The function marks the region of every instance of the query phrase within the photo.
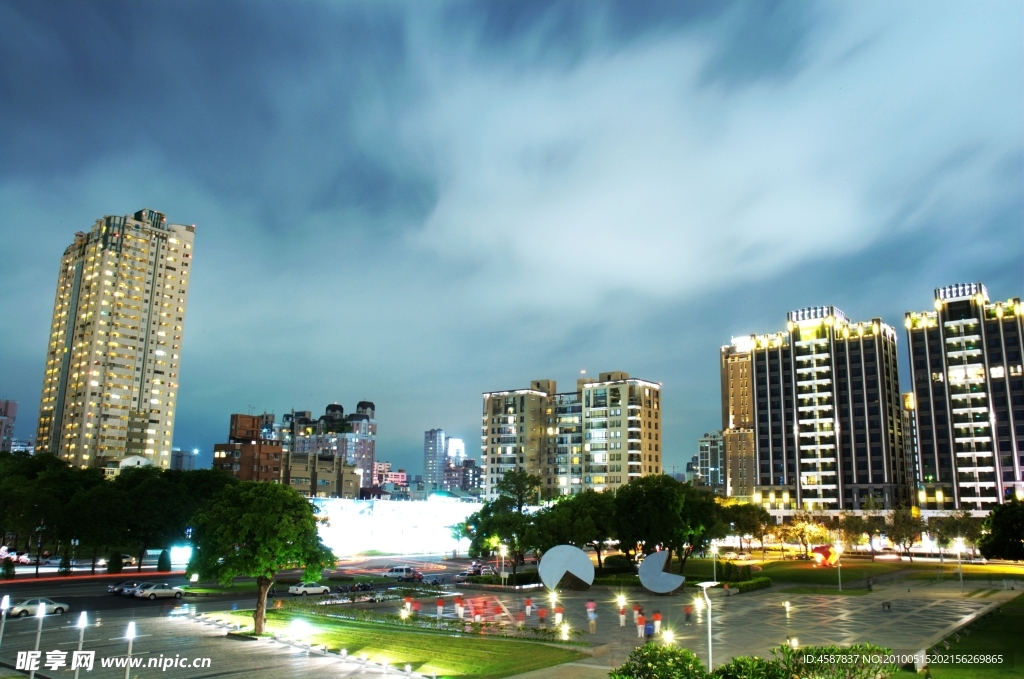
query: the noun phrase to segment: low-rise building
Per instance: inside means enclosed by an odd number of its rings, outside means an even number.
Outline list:
[[[263,437],[273,435],[273,415],[257,415],[233,414],[231,417],[228,443],[215,444],[213,454],[213,468],[222,470],[243,481],[255,481],[280,483],[282,474],[283,449],[281,440]]]

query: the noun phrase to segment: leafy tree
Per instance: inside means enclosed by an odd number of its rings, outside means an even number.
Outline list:
[[[602,553],[604,542],[614,537],[614,494],[605,492],[598,492],[588,489],[579,494],[564,496],[550,506],[539,512],[536,518],[537,546],[543,551],[560,544],[570,544],[582,548],[590,547],[596,552],[599,568],[603,568]]]
[[[972,556],[981,536],[983,519],[972,516],[968,510],[959,510],[951,512],[941,520],[943,532],[949,535],[952,540],[959,538],[972,550]]]
[[[922,519],[909,507],[899,507],[892,511],[887,528],[888,537],[893,543],[902,547],[912,563],[913,558],[910,552],[910,548],[919,538],[924,526]]]
[[[850,512],[844,512],[839,530],[844,544],[851,548],[864,543],[865,539],[865,535],[869,533],[870,528],[869,523],[863,516]]]
[[[335,558],[319,538],[314,505],[296,491],[286,485],[254,482],[242,482],[226,486],[210,504],[196,515],[192,534],[193,552],[187,571],[198,573],[201,578],[215,580],[226,585],[238,576],[255,577],[257,585],[257,601],[254,619],[256,634],[263,634],[266,609],[266,597],[276,575],[282,569],[298,566],[303,567],[307,580],[319,580],[324,568],[333,564]]]
[[[92,565],[91,570],[95,573],[98,554],[105,547],[120,547],[126,540],[128,507],[126,495],[120,486],[107,481],[75,495],[68,504],[68,512],[72,519],[72,529],[84,549],[91,550]]]
[[[811,512],[805,510],[801,510],[794,513],[791,522],[783,525],[783,537],[790,542],[796,542],[803,546],[805,555],[809,556],[810,545],[828,540],[828,530],[821,522],[820,517]]]
[[[679,573],[684,572],[685,562],[694,550],[705,552],[711,541],[725,537],[729,528],[724,515],[724,509],[712,493],[687,483],[681,485],[684,498],[682,513],[683,524],[682,537],[682,544],[678,546],[677,553],[681,555]]]
[[[869,540],[869,546],[874,557],[875,551],[875,543],[874,539],[876,535],[880,535],[886,524],[885,518],[882,513],[884,506],[872,496],[868,496],[862,501],[861,506]]]
[[[539,545],[540,537],[536,528],[536,518],[528,512],[529,503],[537,500],[541,482],[540,478],[521,471],[513,471],[505,474],[496,486],[499,497],[492,501],[485,502],[480,511],[470,516],[465,523],[464,534],[471,539],[471,553],[485,553],[504,545],[508,551],[512,565],[513,583],[516,579],[518,566],[525,561],[525,554]]]
[[[615,529],[622,547],[630,555],[639,549],[643,554],[651,554],[659,546],[678,551],[685,541],[687,527],[683,517],[684,492],[683,485],[666,475],[652,475],[633,479],[626,485],[619,488],[614,498]]]
[[[163,549],[158,557],[157,570],[159,572],[170,572],[172,568],[169,549]]]
[[[987,559],[1003,559],[1017,561],[1024,561],[1024,502],[1012,498],[1010,501],[993,509],[984,521],[983,534],[978,544],[982,555]]]
[[[735,504],[723,508],[726,521],[731,525],[732,532],[739,537],[742,546],[743,535],[748,535],[748,552],[750,549],[750,541],[755,536],[762,538],[766,533],[766,529],[769,524],[773,523],[771,515],[762,506],[754,504]]]
[[[156,467],[135,467],[122,470],[113,483],[124,495],[127,512],[126,519],[125,543],[133,546],[138,554],[138,569],[141,573],[144,556],[149,548],[167,548],[176,540],[184,540],[191,508],[188,502],[182,502],[182,492],[165,472]]]
[[[111,574],[120,574],[123,570],[123,559],[119,550],[118,550],[111,553],[107,562],[107,572]]]

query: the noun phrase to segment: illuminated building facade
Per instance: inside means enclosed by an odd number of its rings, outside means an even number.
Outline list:
[[[445,441],[445,433],[443,429],[431,429],[424,432],[424,468],[423,479],[425,483],[434,484],[434,488],[442,488],[444,481],[444,474],[446,466]]]
[[[231,414],[228,442],[214,444],[212,468],[225,471],[241,481],[255,481],[277,483],[281,481],[283,467],[285,463],[285,455],[280,441],[271,437],[273,416],[265,413],[261,415]]]
[[[912,383],[916,402],[915,419],[918,446],[919,504],[924,509],[987,509],[1016,494],[1024,495],[1021,472],[1024,461],[1024,376],[1022,372],[1022,309],[1019,297],[1002,302],[990,302],[985,286],[980,283],[962,283],[935,289],[934,310],[906,314],[905,323],[909,337]]]
[[[701,480],[701,484],[709,488],[716,494],[724,495],[726,491],[726,479],[727,471],[724,440],[721,432],[710,432],[703,435],[698,442],[698,469]]]
[[[752,377],[752,362],[749,347],[749,338],[741,338],[732,344],[723,346],[720,353],[721,394],[722,402],[722,433],[726,470],[726,495],[745,501],[751,501],[757,479],[755,460]]]
[[[504,473],[518,468],[541,478],[543,495],[577,494],[587,487],[599,491],[617,488],[633,478],[662,473],[661,384],[630,377],[626,372],[599,373],[598,379],[579,378],[575,392],[558,393],[554,380],[534,380],[529,389],[485,393],[482,422],[483,482],[485,496],[494,498],[494,488]]]
[[[895,330],[877,318],[867,322],[851,323],[837,307],[811,307],[788,313],[787,331],[734,339],[731,347],[723,348],[724,358],[749,356],[753,436],[757,474],[752,499],[770,509],[859,509],[869,496],[882,507],[912,504],[913,478],[903,431],[902,403],[899,390]],[[736,417],[734,412],[723,411],[723,421]],[[723,410],[730,406],[723,398]]]
[[[109,467],[128,455],[138,455],[161,468],[169,468],[180,366],[180,355],[193,252],[194,226],[167,223],[163,213],[145,209],[128,216],[108,216],[96,221],[90,232],[78,232],[61,259],[46,358],[36,440],[37,451],[56,454],[74,466]]]

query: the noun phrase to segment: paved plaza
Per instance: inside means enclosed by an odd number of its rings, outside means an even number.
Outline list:
[[[905,585],[897,582],[864,596],[830,596],[787,593],[781,588],[712,599],[714,652],[717,665],[736,655],[763,654],[789,639],[796,638],[800,646],[832,644],[846,645],[867,642],[909,652],[927,647],[970,619],[1018,593],[992,590],[972,597],[962,597],[955,582]],[[329,676],[382,676],[381,669],[316,655],[267,640],[245,641],[226,639],[224,629],[175,617],[140,617],[128,611],[115,611],[102,615],[98,625],[87,629],[84,649],[98,652],[94,670],[81,673],[82,679],[124,677],[124,669],[100,668],[99,657],[123,655],[128,647],[124,635],[127,622],[134,619],[138,628],[132,654],[142,657],[211,657],[210,668],[137,669],[131,677],[176,677],[192,679],[239,676],[299,679]],[[639,602],[648,615],[659,609],[664,617],[664,627],[673,631],[677,642],[706,660],[706,613],[695,609],[689,624],[685,619],[684,606],[693,602],[693,594],[657,596],[627,590],[630,609],[626,627],[619,627],[614,590],[596,588],[588,592],[564,592],[560,598],[568,624],[574,629],[586,630],[586,601],[592,597],[597,604],[598,622],[596,635],[584,634],[584,639],[600,649],[595,656],[519,676],[523,679],[597,679],[624,661],[629,652],[644,640],[637,637],[630,607]],[[46,617],[40,647],[42,651],[76,649],[78,634],[74,615]],[[9,620],[0,651],[0,660],[13,664],[17,651],[32,649],[35,637],[36,619]],[[512,618],[523,609],[524,595],[498,595]],[[67,669],[54,671],[43,668],[35,675],[43,679],[72,676]],[[534,611],[527,625],[536,626],[539,596],[534,595]],[[467,597],[487,596],[494,603],[495,596],[481,592],[466,592]],[[891,602],[891,609],[883,609],[883,602]],[[0,677],[14,674],[2,669]],[[390,676],[402,676],[393,669]]]

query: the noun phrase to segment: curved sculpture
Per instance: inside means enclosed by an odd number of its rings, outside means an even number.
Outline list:
[[[589,585],[593,584],[594,577],[594,568],[592,562],[585,552],[578,548],[570,545],[559,545],[545,552],[538,567],[538,573],[544,585],[549,589],[554,590],[567,572]]]
[[[646,556],[639,568],[639,578],[642,585],[651,592],[665,594],[673,591],[681,586],[685,581],[685,577],[663,571],[669,555],[668,551],[659,551]]]

